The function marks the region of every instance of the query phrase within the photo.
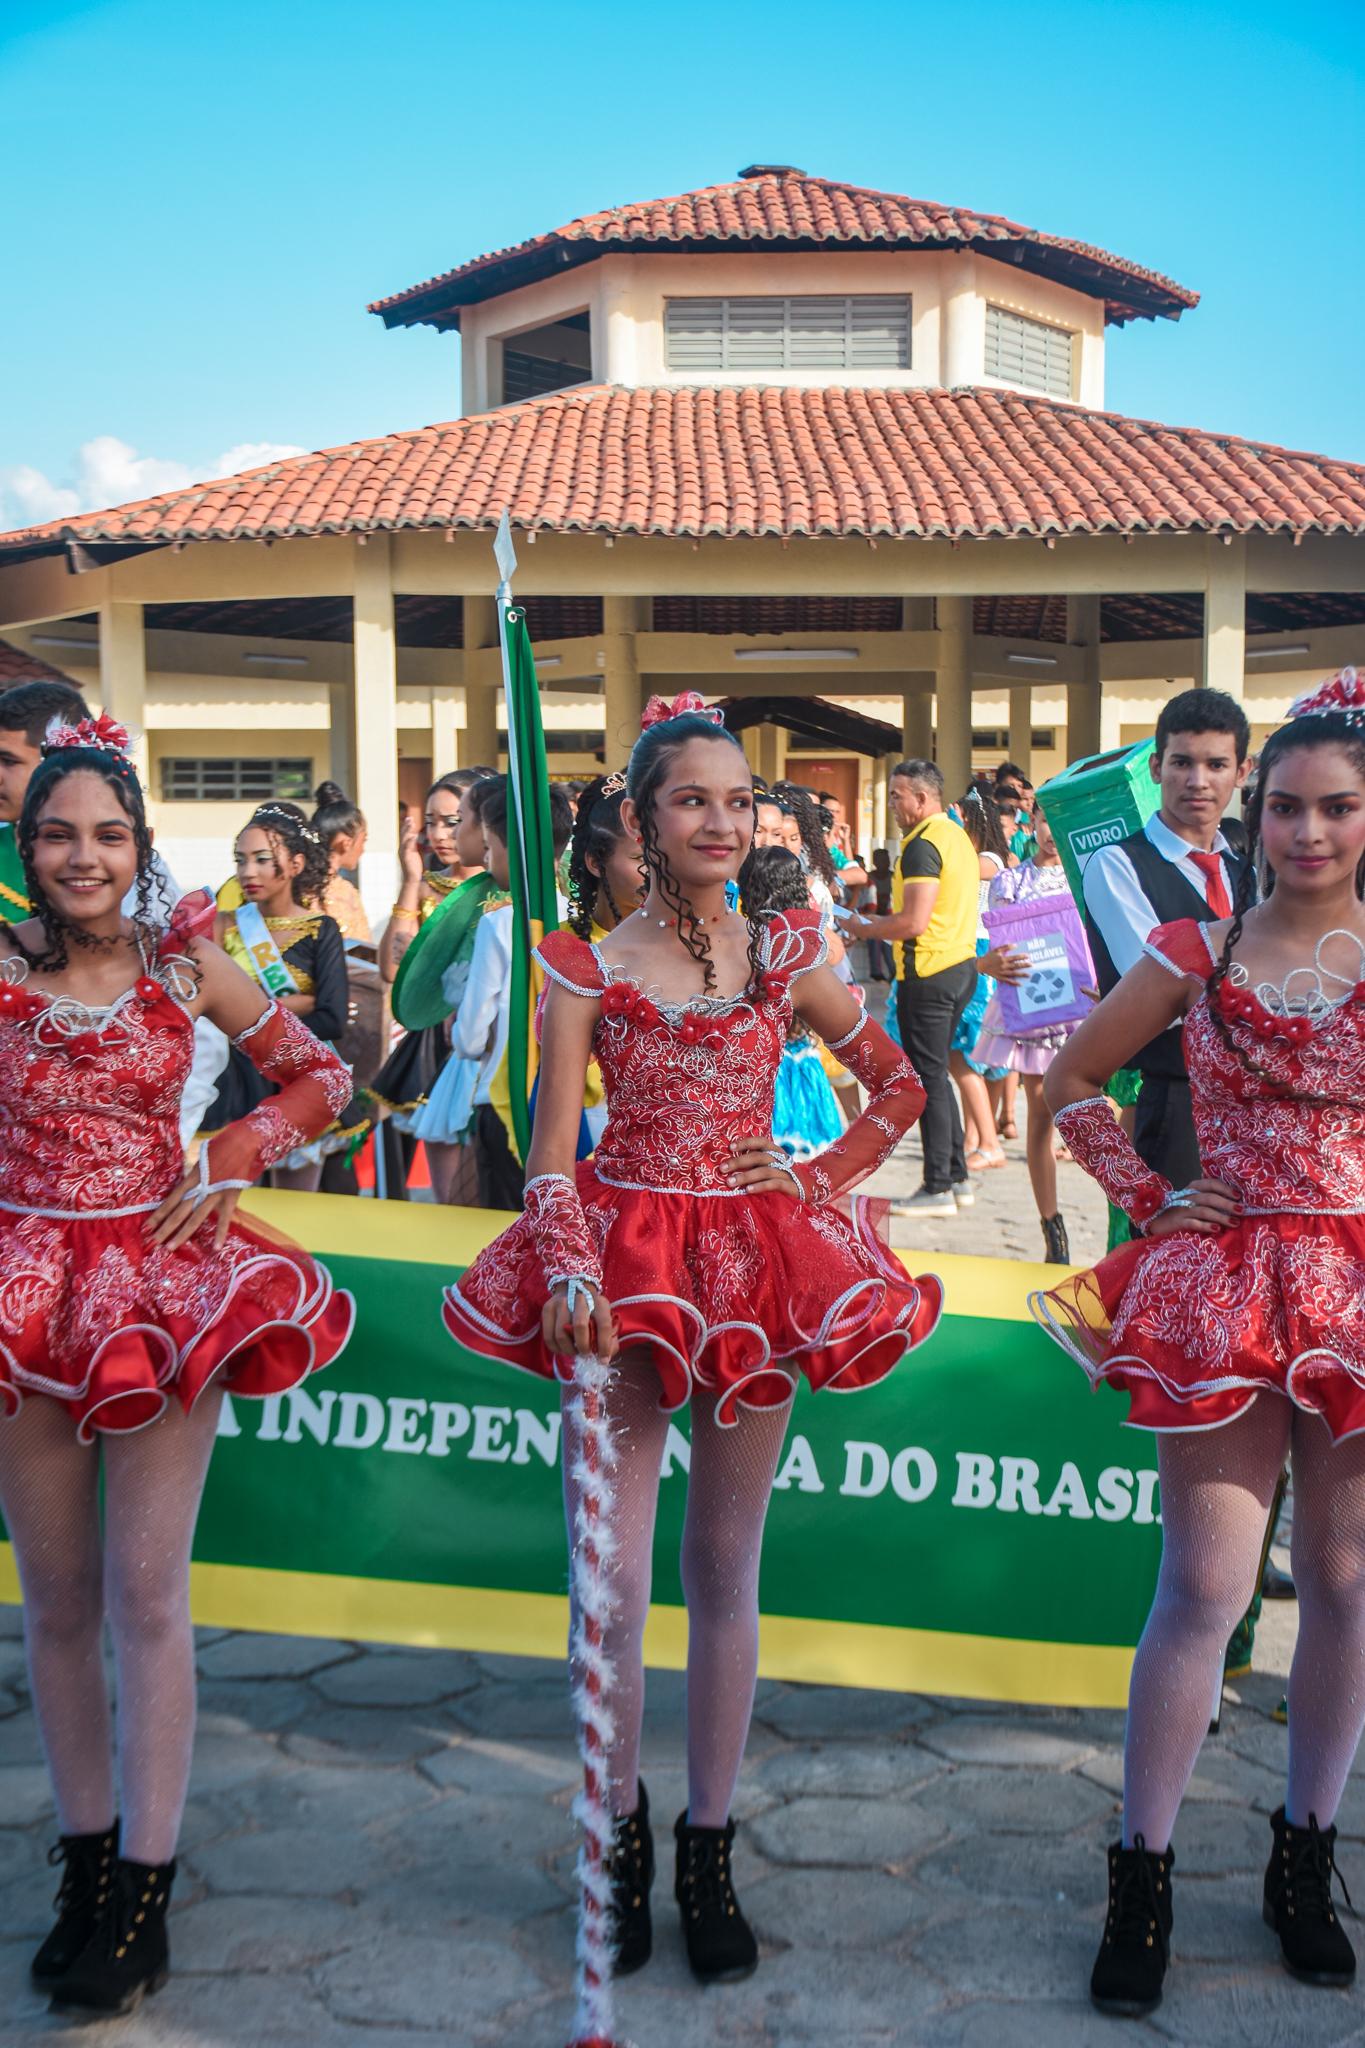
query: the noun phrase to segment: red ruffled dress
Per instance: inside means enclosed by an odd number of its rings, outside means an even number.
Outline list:
[[[771,1134],[774,1084],[792,1013],[791,985],[826,958],[817,911],[773,917],[766,931],[759,988],[734,1000],[699,998],[678,1007],[657,1002],[587,944],[563,930],[544,939],[537,956],[559,988],[601,1006],[592,1045],[605,1082],[609,1118],[594,1156],[577,1168],[576,1186],[561,1180],[569,1231],[585,1226],[623,1347],[649,1346],[660,1377],[664,1408],[680,1408],[698,1388],[716,1395],[718,1420],[735,1423],[738,1406],[772,1407],[789,1399],[798,1370],[813,1387],[849,1391],[873,1384],[933,1331],[941,1311],[942,1287],[934,1276],[912,1280],[887,1247],[879,1227],[885,1203],[834,1201],[887,1157],[923,1108],[924,1094],[909,1062],[869,1018],[833,1048],[872,1097],[864,1115],[820,1157],[794,1169],[807,1197],[730,1190],[722,1174],[736,1141]],[[541,1340],[541,1313],[549,1293],[543,1237],[537,1238],[536,1196],[554,1176],[528,1183],[528,1212],[482,1252],[446,1297],[444,1316],[451,1335],[474,1352],[545,1376],[572,1377],[572,1360],[549,1355]]]
[[[30,1393],[64,1402],[82,1439],[141,1428],[161,1416],[173,1391],[186,1409],[214,1379],[236,1394],[259,1397],[285,1390],[335,1359],[350,1337],[355,1306],[308,1253],[260,1223],[234,1219],[222,1249],[214,1247],[212,1222],[175,1251],[151,1244],[146,1219],[185,1172],[178,1120],[180,1099],[193,1059],[193,1021],[183,1004],[194,989],[183,944],[212,920],[212,901],[183,904],[133,989],[107,1009],[92,1011],[30,985],[27,962],[15,952],[0,959],[0,1411],[12,1416]],[[295,1143],[329,1124],[352,1090],[348,1069],[292,1015],[273,1004],[238,1042],[280,1089],[262,1108],[216,1135],[201,1155],[201,1180],[209,1189],[247,1185]]]
[[[1324,1417],[1336,1441],[1365,1430],[1365,981],[1316,1019],[1268,1010],[1251,990],[1224,980],[1217,995],[1222,1019],[1242,1059],[1223,1041],[1204,992],[1189,1010],[1182,1030],[1203,1173],[1228,1183],[1241,1197],[1243,1220],[1216,1234],[1184,1232],[1124,1244],[1085,1274],[1032,1299],[1035,1315],[1096,1383],[1106,1379],[1131,1394],[1129,1423],[1159,1431],[1209,1430],[1233,1419],[1266,1389]],[[1215,965],[1205,925],[1185,920],[1155,929],[1145,950],[1173,973],[1206,984]]]

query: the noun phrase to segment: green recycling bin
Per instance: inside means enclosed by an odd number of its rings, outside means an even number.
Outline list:
[[[1078,904],[1082,902],[1082,877],[1089,858],[1103,846],[1118,843],[1139,830],[1158,807],[1161,793],[1148,768],[1155,745],[1150,737],[1130,747],[1110,751],[1072,763],[1036,792],[1055,837],[1070,887]]]

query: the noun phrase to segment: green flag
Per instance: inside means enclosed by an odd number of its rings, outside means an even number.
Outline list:
[[[30,908],[26,880],[18,849],[14,826],[0,823],[0,922],[20,922],[30,914]]]
[[[517,1150],[524,1164],[530,1144],[530,1098],[537,1062],[534,1022],[540,977],[531,956],[534,945],[559,924],[546,754],[537,680],[524,608],[505,603],[499,607],[504,641],[509,774],[508,845],[513,911],[513,935],[507,1063],[508,1113]]]

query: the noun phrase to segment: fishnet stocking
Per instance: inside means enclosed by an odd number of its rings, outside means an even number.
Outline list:
[[[1267,1393],[1234,1422],[1212,1431],[1162,1436],[1158,1443],[1164,1542],[1156,1596],[1136,1655],[1130,1688],[1125,1757],[1124,1841],[1130,1846],[1140,1832],[1152,1850],[1165,1850],[1216,1701],[1226,1645],[1255,1588],[1266,1523],[1286,1449],[1292,1445],[1295,1511],[1293,1557],[1300,1626],[1289,1686],[1290,1716],[1288,1818],[1303,1826],[1312,1811],[1324,1828],[1332,1823],[1365,1721],[1365,1444],[1356,1439],[1333,1448],[1325,1424]]]
[[[119,1698],[119,1764],[123,1855],[153,1865],[173,1856],[186,1793],[194,1731],[194,1659],[188,1600],[190,1546],[222,1399],[210,1389],[188,1418],[174,1401],[158,1422],[129,1436],[104,1438],[101,1447],[79,1445],[69,1416],[55,1402],[36,1397],[0,1428],[0,1507],[15,1547],[24,1599],[25,1636],[34,1705],[63,1834],[94,1832],[108,1828],[115,1814],[109,1707],[101,1654],[101,1621],[107,1612],[113,1641]],[[97,1492],[102,1447],[105,1485],[105,1530],[101,1541]]]
[[[747,1737],[757,1671],[758,1579],[763,1524],[791,1405],[766,1413],[742,1411],[737,1427],[723,1431],[714,1421],[715,1396],[701,1393],[691,1406],[692,1450],[682,1551],[682,1574],[690,1621],[687,1682],[689,1818],[697,1826],[721,1826],[727,1820]],[[659,1408],[659,1381],[647,1353],[636,1351],[619,1359],[607,1403],[617,1446],[613,1527],[618,1551],[612,1566],[614,1613],[605,1646],[615,1666],[611,1705],[616,1731],[607,1764],[612,1812],[627,1815],[636,1807],[644,1700],[643,1635],[651,1591],[652,1553],[661,1464],[669,1419]],[[576,1498],[568,1442],[564,1461],[566,1513],[572,1530]]]

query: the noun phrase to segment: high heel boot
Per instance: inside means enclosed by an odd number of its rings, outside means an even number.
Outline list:
[[[75,2009],[120,2016],[133,2012],[144,1997],[161,1989],[170,1973],[166,1920],[170,1891],[176,1871],[175,1861],[151,1866],[120,1858],[115,1865],[112,1884],[92,1935],[68,1971],[52,1987],[52,2010],[60,2013]]]
[[[1351,1901],[1335,1864],[1336,1827],[1321,1829],[1311,1813],[1306,1828],[1289,1824],[1283,1806],[1272,1815],[1273,1846],[1264,1881],[1263,1918],[1279,1935],[1285,1968],[1302,1981],[1325,1986],[1343,1986],[1352,1983],[1357,1967],[1353,1948],[1337,1917],[1331,1894],[1334,1875]]]
[[[1091,1999],[1099,2010],[1118,2016],[1139,2016],[1155,2010],[1161,2004],[1163,1980],[1168,1966],[1173,1917],[1170,1879],[1174,1858],[1171,1848],[1159,1855],[1148,1852],[1143,1835],[1138,1834],[1130,1850],[1117,1841],[1108,1848],[1109,1897],[1105,1931],[1092,1974]]]
[[[731,1818],[722,1829],[690,1826],[685,1811],[674,1825],[677,1846],[675,1896],[679,1904],[689,1963],[695,1975],[704,1981],[736,1981],[751,1975],[758,1963],[757,1942],[735,1896],[731,1872],[731,1856],[736,1824]]]
[[[29,1969],[33,1983],[44,1990],[65,1974],[89,1941],[112,1883],[118,1836],[117,1822],[107,1832],[61,1836],[48,1854],[49,1865],[63,1864],[62,1875],[54,1903],[57,1913],[57,1922],[36,1953]]]
[[[635,1973],[649,1961],[652,1951],[652,1926],[650,1892],[655,1873],[655,1852],[646,1786],[639,1780],[637,1809],[634,1814],[614,1820],[612,1841],[606,1857],[606,1870],[612,1885],[611,1915],[614,1951],[612,1976],[620,1978]]]

